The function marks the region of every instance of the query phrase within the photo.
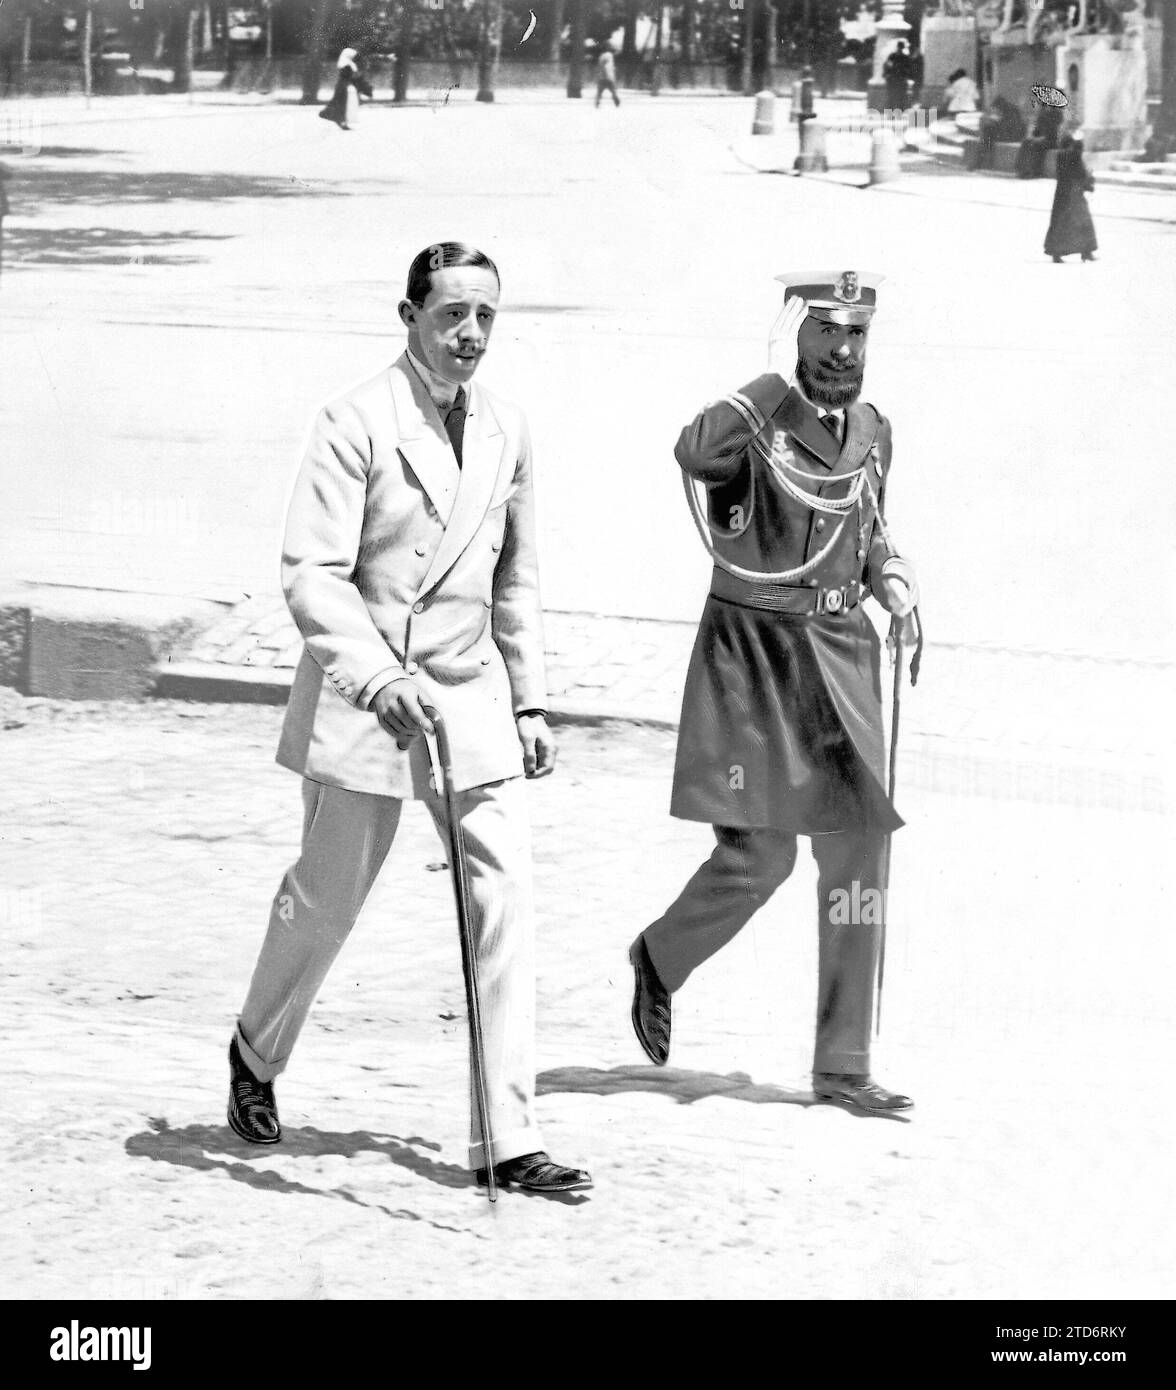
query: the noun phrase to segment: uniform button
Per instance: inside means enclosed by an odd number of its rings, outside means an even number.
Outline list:
[[[818,580],[815,578],[813,578],[808,581],[809,587],[818,587]]]
[[[406,663],[405,668],[409,675],[415,675],[419,669],[419,664],[413,660]]]
[[[825,529],[825,522],[824,518],[818,518],[816,522],[816,529],[819,531]]]
[[[492,608],[492,600],[484,600],[484,606],[488,609]]]
[[[491,548],[493,552],[499,552],[501,547],[499,543],[493,541]]]
[[[866,555],[866,551],[863,549],[857,549],[856,555],[858,560],[863,560]]]
[[[481,665],[485,666],[490,664],[490,657],[485,657],[481,659]]]
[[[419,601],[414,603],[412,611],[416,614],[421,614],[424,610],[424,603]]]
[[[426,547],[422,546],[415,547],[415,552],[418,557],[424,557],[426,554]]]

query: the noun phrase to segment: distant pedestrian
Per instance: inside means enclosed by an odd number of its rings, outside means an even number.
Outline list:
[[[595,106],[599,107],[603,95],[606,90],[610,92],[614,101],[614,105],[619,107],[620,99],[617,91],[614,55],[610,45],[605,44],[598,57],[597,64],[597,88]]]
[[[978,109],[979,91],[976,84],[963,68],[959,68],[950,74],[945,94],[947,113],[952,114],[974,112]]]
[[[882,73],[886,91],[885,97],[887,108],[893,110],[906,110],[909,73],[909,60],[904,40],[899,40],[895,49],[887,58],[883,66]]]
[[[1058,151],[1055,190],[1050,221],[1044,244],[1045,253],[1061,264],[1063,256],[1079,253],[1083,261],[1094,261],[1097,242],[1092,219],[1085,195],[1094,191],[1094,181],[1085,164],[1083,133],[1079,130],[1063,136]]]
[[[372,89],[360,70],[357,51],[353,48],[344,48],[337,59],[338,74],[335,89],[330,102],[319,112],[320,118],[333,121],[344,130],[352,129],[357,120],[360,94],[372,98]]]

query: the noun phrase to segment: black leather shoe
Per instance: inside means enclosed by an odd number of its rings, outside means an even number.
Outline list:
[[[629,957],[635,973],[635,986],[631,1014],[633,1027],[639,1042],[650,1060],[660,1066],[666,1065],[669,1053],[671,1028],[671,996],[662,983],[649,955],[643,936],[639,936],[631,946]]]
[[[241,1056],[235,1036],[230,1044],[229,1055],[231,1073],[228,1112],[228,1122],[233,1131],[248,1142],[265,1145],[276,1144],[282,1138],[272,1083],[259,1081],[248,1068]]]
[[[537,1193],[561,1193],[588,1189],[593,1186],[590,1174],[585,1170],[565,1167],[554,1163],[545,1152],[540,1151],[507,1160],[495,1166],[494,1172],[498,1185],[505,1188],[510,1186]],[[487,1169],[476,1169],[477,1184],[487,1186]]]
[[[912,1108],[914,1103],[909,1097],[889,1091],[866,1076],[816,1073],[813,1078],[813,1088],[816,1099],[842,1104],[861,1112],[875,1114],[896,1112]]]

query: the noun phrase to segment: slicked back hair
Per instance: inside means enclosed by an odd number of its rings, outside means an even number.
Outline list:
[[[414,259],[409,269],[406,292],[406,298],[418,307],[422,307],[432,287],[432,273],[437,270],[454,267],[467,267],[484,268],[490,270],[501,285],[501,278],[494,262],[484,253],[469,245],[459,242],[443,242],[434,244],[422,250]]]

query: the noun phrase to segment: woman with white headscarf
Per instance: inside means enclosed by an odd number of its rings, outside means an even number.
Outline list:
[[[369,98],[373,95],[371,86],[362,75],[359,68],[357,51],[353,48],[343,48],[337,61],[338,74],[335,89],[330,102],[319,112],[320,118],[333,121],[346,131],[356,123],[361,93]]]

